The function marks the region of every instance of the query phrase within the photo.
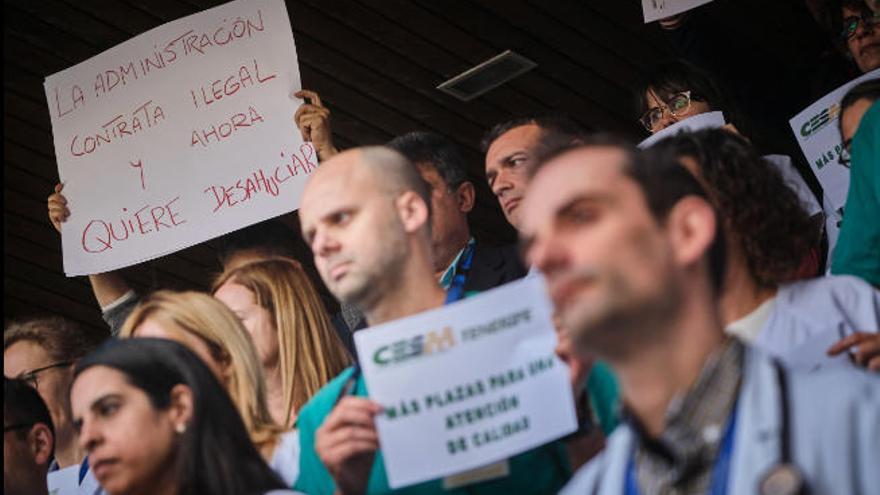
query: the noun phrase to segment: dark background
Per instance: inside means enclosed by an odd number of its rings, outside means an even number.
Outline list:
[[[319,92],[332,113],[335,142],[341,148],[385,142],[397,134],[413,130],[432,130],[448,136],[463,148],[479,197],[470,222],[477,237],[493,242],[507,242],[514,238],[486,184],[478,144],[482,133],[491,125],[517,116],[564,111],[589,129],[616,131],[637,140],[645,136],[635,121],[632,90],[652,64],[675,53],[673,45],[657,25],[643,25],[640,4],[637,0],[363,0],[287,0],[304,87]],[[94,329],[105,328],[86,277],[68,278],[63,275],[60,239],[47,218],[46,200],[58,179],[43,79],[159,25],[223,3],[215,0],[4,0],[4,299],[6,319],[57,313]],[[800,0],[719,1],[702,8],[734,46],[743,45],[756,60],[785,62],[800,59],[816,50],[817,40],[826,41]],[[216,269],[214,243],[208,243],[123,271],[131,284],[143,291],[154,287],[204,289]],[[434,89],[439,83],[507,49],[511,49],[537,62],[538,68],[470,102],[461,102]],[[284,220],[293,226],[294,220],[290,214]]]

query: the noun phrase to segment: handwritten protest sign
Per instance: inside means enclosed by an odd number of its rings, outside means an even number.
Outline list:
[[[838,125],[840,110],[840,101],[848,90],[863,81],[880,78],[880,69],[877,69],[851,81],[821,98],[790,120],[790,125],[806,158],[820,182],[834,209],[844,207],[849,186],[849,169],[838,162],[842,146]]]
[[[645,24],[652,22],[679,14],[711,2],[713,0],[642,0],[642,4],[644,17]]]
[[[291,26],[283,0],[244,0],[230,3],[157,27],[75,66],[46,78],[45,89],[49,104],[58,168],[71,214],[61,229],[65,271],[69,276],[104,272],[161,256],[297,208],[306,177],[318,164],[313,146],[304,142],[292,119],[298,103],[289,96],[301,86]]]
[[[386,408],[376,421],[390,486],[395,488],[475,468],[507,458],[557,438],[577,428],[568,370],[554,355],[556,337],[551,320],[551,307],[542,277],[536,275],[445,307],[355,333],[357,349],[370,398]]]
[[[645,149],[666,138],[674,136],[682,132],[691,132],[703,129],[716,128],[723,127],[726,123],[722,111],[716,111],[698,114],[680,121],[650,136],[638,144],[638,148]]]

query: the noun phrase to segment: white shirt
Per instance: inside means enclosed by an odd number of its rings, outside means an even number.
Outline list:
[[[58,467],[57,461],[53,460],[47,475],[47,483],[49,495],[102,495],[105,493],[96,478],[91,468],[88,469],[81,483],[79,481],[79,474],[82,468],[82,463],[62,468]]]
[[[850,363],[844,354],[833,358],[826,355],[827,349],[842,338],[856,332],[880,332],[880,292],[861,279],[853,276],[827,276],[780,285],[775,297],[764,303],[747,316],[728,326],[726,331],[776,357],[780,358],[790,366],[814,368],[827,365]]]
[[[298,430],[294,429],[281,435],[280,441],[273,454],[272,460],[269,465],[280,476],[287,486],[291,487],[296,483],[298,476],[300,452],[299,449],[299,437]]]
[[[754,343],[770,316],[775,306],[775,295],[764,302],[751,312],[739,319],[729,324],[725,329],[726,333],[737,337],[741,340],[749,344]]]

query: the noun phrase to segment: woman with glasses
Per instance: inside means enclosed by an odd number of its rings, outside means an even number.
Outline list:
[[[210,368],[195,354],[179,343],[163,339],[123,339],[111,341],[76,363],[70,397],[80,445],[88,451],[94,472],[105,491],[112,495],[147,494],[170,494],[255,495],[293,493],[284,489],[284,483],[265,462],[251,440],[236,407]]]
[[[880,67],[880,12],[871,9],[864,0],[841,0],[839,11],[835,12],[835,27],[838,31],[840,40],[845,43],[850,60],[856,65],[861,73],[867,73]]]
[[[683,60],[671,60],[660,64],[651,72],[639,87],[636,96],[640,124],[652,134],[656,133],[677,122],[706,112],[721,111],[729,124],[726,128],[751,140],[755,134],[749,122],[745,120],[707,72]],[[806,213],[813,217],[811,230],[815,240],[814,248],[802,261],[799,269],[791,274],[791,280],[814,276],[822,271],[823,260],[827,258],[827,241],[823,236],[823,223],[826,219],[821,205],[802,174],[795,168],[790,156],[800,156],[799,151],[795,153],[768,155],[767,159],[784,177],[786,182],[797,194]],[[778,149],[764,143],[753,143],[760,150]],[[817,182],[811,171],[807,172],[811,181]],[[830,222],[837,216],[828,216]]]
[[[741,118],[735,112],[718,85],[707,72],[683,60],[671,60],[657,65],[637,89],[636,104],[639,115],[639,123],[652,135],[680,121],[699,114],[719,110],[724,112],[726,120],[738,127],[742,126]]]

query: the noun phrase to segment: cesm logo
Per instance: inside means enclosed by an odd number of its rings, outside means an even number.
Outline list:
[[[830,122],[838,118],[840,111],[840,104],[836,102],[829,107],[824,109],[820,112],[812,117],[803,124],[800,129],[800,133],[802,137],[807,138],[811,136],[826,126]]]
[[[378,348],[373,355],[373,362],[380,366],[386,366],[403,362],[422,356],[431,355],[448,350],[456,345],[455,335],[451,327],[446,327],[441,330],[435,331],[430,331],[425,334],[406,339],[400,340]]]

